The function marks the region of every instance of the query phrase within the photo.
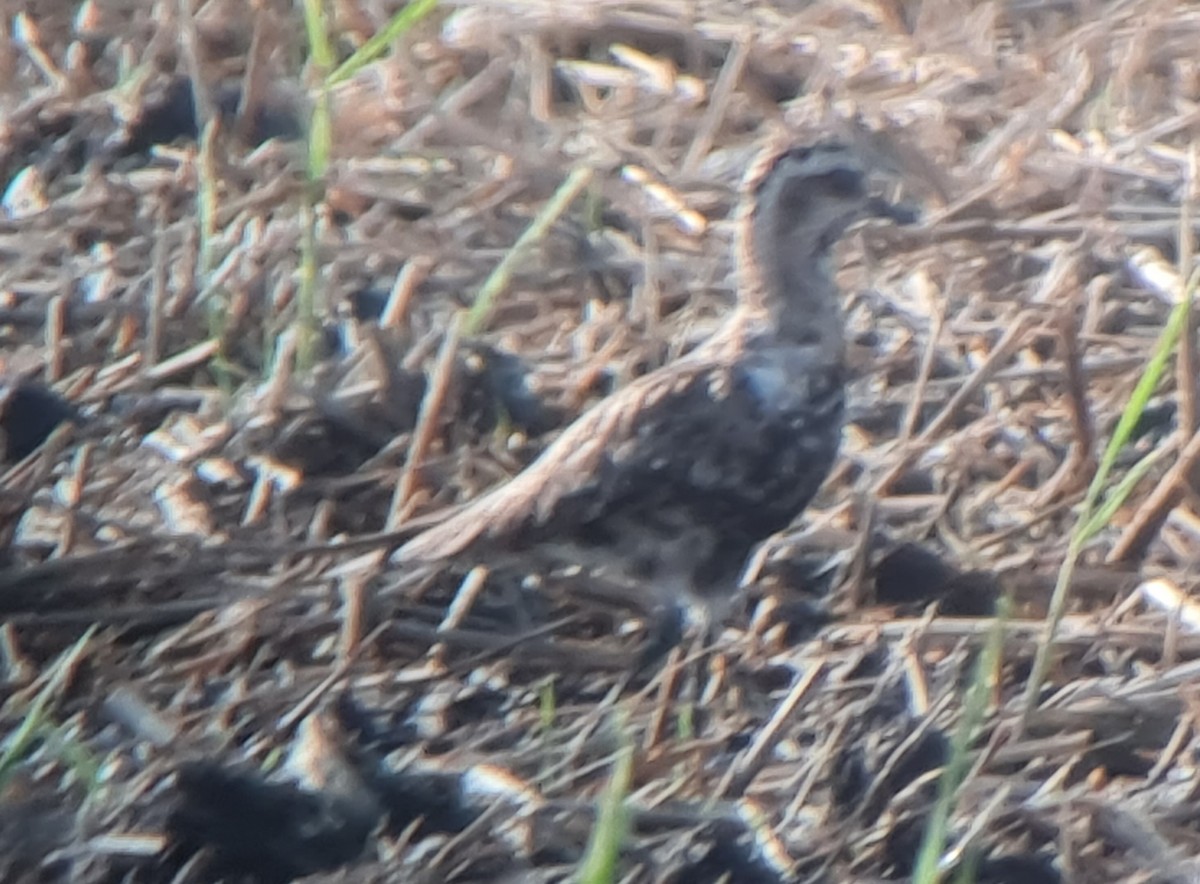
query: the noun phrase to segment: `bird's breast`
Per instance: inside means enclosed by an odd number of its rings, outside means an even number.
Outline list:
[[[831,363],[809,348],[781,347],[751,353],[736,367],[732,385],[765,420],[803,423],[824,422],[841,411],[844,389],[844,371],[840,363]]]

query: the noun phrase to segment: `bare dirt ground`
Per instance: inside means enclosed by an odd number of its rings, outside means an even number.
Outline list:
[[[315,274],[324,323],[317,370],[287,371],[304,266],[305,126],[316,80],[304,78],[302,16],[287,3],[209,2],[185,17],[177,3],[6,4],[0,35],[0,330],[8,459],[0,473],[0,876],[6,881],[507,881],[568,880],[578,866],[617,755],[631,747],[630,819],[618,876],[624,881],[858,881],[907,879],[996,598],[1016,600],[987,712],[951,822],[947,866],[988,882],[1200,880],[1194,617],[1171,593],[1193,584],[1200,517],[1193,480],[1197,419],[1191,346],[1153,397],[1113,482],[1149,451],[1159,455],[1083,553],[1048,682],[1022,727],[1025,682],[1083,491],[1175,302],[1200,121],[1200,7],[1176,2],[750,2],[445,3],[393,51],[331,91],[334,153],[316,210]],[[384,557],[397,538],[516,472],[580,409],[702,337],[734,299],[729,217],[738,178],[759,143],[776,136],[853,138],[900,168],[924,221],[911,229],[864,229],[839,252],[856,375],[842,463],[794,532],[774,540],[714,649],[684,647],[635,674],[648,613],[577,576],[530,589],[493,579],[474,603],[449,610],[464,574],[401,590]],[[446,346],[446,329],[566,178],[588,168],[591,182],[517,268],[481,333]],[[345,1],[331,23],[345,53],[383,25],[390,4]],[[78,413],[27,457],[21,443],[58,401],[61,394]],[[440,402],[427,377],[450,379]]]

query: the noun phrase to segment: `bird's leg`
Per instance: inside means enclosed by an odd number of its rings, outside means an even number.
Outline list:
[[[671,651],[682,643],[686,633],[687,613],[685,607],[679,604],[665,603],[658,606],[651,612],[646,643],[638,655],[634,671],[640,671],[657,665],[662,662]]]
[[[717,596],[726,599],[736,590],[734,579],[727,574],[706,574],[716,543],[712,532],[705,528],[694,527],[680,532],[671,539],[657,544],[652,580],[657,601],[651,613],[647,645],[642,655],[644,664],[660,658],[688,637],[694,637],[701,647],[708,648],[714,644],[723,614],[722,606],[714,603]]]

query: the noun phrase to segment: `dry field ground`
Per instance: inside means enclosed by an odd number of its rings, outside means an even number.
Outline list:
[[[304,134],[323,82],[309,59],[300,3],[31,1],[0,4],[0,410],[8,451],[0,470],[0,873],[2,881],[559,881],[576,874],[620,758],[627,759],[626,830],[614,881],[907,881],[999,597],[1013,605],[952,809],[944,855],[947,879],[985,882],[1200,881],[1199,616],[1187,601],[1200,543],[1195,339],[1186,335],[1113,463],[1099,528],[1075,551],[1067,547],[1097,465],[1183,291],[1191,258],[1200,106],[1200,6],[1176,0],[994,0],[445,2],[376,61],[328,89],[332,156],[310,189]],[[730,214],[740,173],[766,138],[846,138],[896,169],[923,220],[913,227],[867,226],[838,251],[855,374],[842,462],[796,529],[773,539],[713,647],[685,643],[639,672],[648,612],[583,575],[544,575],[539,589],[496,577],[468,601],[460,571],[408,588],[385,561],[396,540],[515,473],[582,407],[679,354],[714,326],[733,299]],[[391,0],[336,0],[328,23],[339,58],[361,45],[396,11]],[[1044,685],[1028,703],[1025,689],[1060,566],[1080,553]],[[447,333],[503,261],[510,272],[478,327]],[[43,443],[37,424],[63,405],[76,412]],[[513,258],[518,237],[544,212],[547,229]]]

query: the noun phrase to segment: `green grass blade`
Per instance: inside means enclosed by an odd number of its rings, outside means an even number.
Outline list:
[[[2,795],[16,768],[25,756],[36,737],[48,721],[52,705],[59,698],[68,678],[78,663],[96,631],[93,625],[73,645],[62,654],[46,677],[45,683],[25,711],[20,724],[9,737],[0,755],[0,795]]]
[[[317,256],[316,204],[320,198],[320,187],[327,173],[333,146],[332,117],[327,81],[329,73],[336,61],[335,51],[328,33],[322,0],[304,0],[303,7],[305,31],[309,53],[309,63],[313,69],[316,95],[309,121],[307,136],[307,180],[301,210],[300,268],[297,297],[297,344],[296,365],[303,371],[310,369],[315,361],[317,328],[319,263]]]
[[[950,818],[958,791],[970,767],[970,746],[985,716],[993,673],[999,673],[1006,625],[1010,611],[1009,599],[1005,597],[999,600],[997,614],[964,700],[963,711],[953,738],[950,758],[939,780],[938,799],[928,821],[912,880],[916,884],[932,884],[940,880],[939,862],[945,847]]]
[[[310,185],[315,186],[324,179],[332,152],[333,135],[330,103],[327,89],[321,87],[313,107],[309,125],[307,174]],[[316,197],[315,191],[311,197]]]
[[[538,693],[539,699],[539,721],[542,732],[548,734],[553,730],[557,717],[557,702],[554,677],[548,677],[539,687]]]
[[[1104,528],[1128,498],[1136,486],[1149,471],[1170,449],[1165,446],[1153,450],[1139,460],[1107,496],[1099,507],[1078,532],[1082,541],[1086,542]]]
[[[578,878],[579,884],[612,884],[616,879],[617,867],[621,846],[626,840],[628,828],[628,815],[625,803],[631,785],[633,765],[633,749],[626,740],[617,755],[611,779],[601,801],[596,825],[592,832],[586,854],[581,864]]]
[[[1085,512],[1089,512],[1105,486],[1117,457],[1132,437],[1137,424],[1160,382],[1181,335],[1187,318],[1187,303],[1194,286],[1194,280],[1187,285],[1188,296],[1173,308],[1153,354],[1121,415],[1103,454],[1097,471],[1089,487],[1084,506]]]
[[[351,77],[364,66],[382,54],[401,36],[429,15],[437,5],[438,0],[412,0],[404,8],[397,12],[383,29],[371,37],[357,50],[331,73],[327,80],[327,85],[333,85]]]
[[[1076,561],[1086,541],[1103,527],[1125,498],[1117,498],[1123,487],[1126,497],[1140,476],[1119,486],[1112,501],[1101,509],[1105,516],[1103,520],[1096,517],[1096,504],[1106,486],[1117,457],[1132,438],[1137,424],[1159,384],[1186,325],[1188,313],[1187,303],[1194,295],[1200,272],[1194,272],[1184,288],[1183,298],[1172,310],[1151,357],[1119,419],[1088,490],[1053,591],[1047,614],[1047,632],[1039,644],[1026,688],[1019,730],[1023,731],[1033,711],[1050,663],[1056,633],[1065,612]]]
[[[507,286],[518,262],[532,245],[544,237],[552,225],[590,182],[594,171],[590,166],[584,165],[574,169],[485,281],[468,313],[464,331],[468,336],[482,331],[494,307],[495,301]]]
[[[330,70],[335,61],[334,50],[329,38],[326,26],[322,0],[304,0],[303,9],[305,32],[311,59],[320,68],[324,71]]]

